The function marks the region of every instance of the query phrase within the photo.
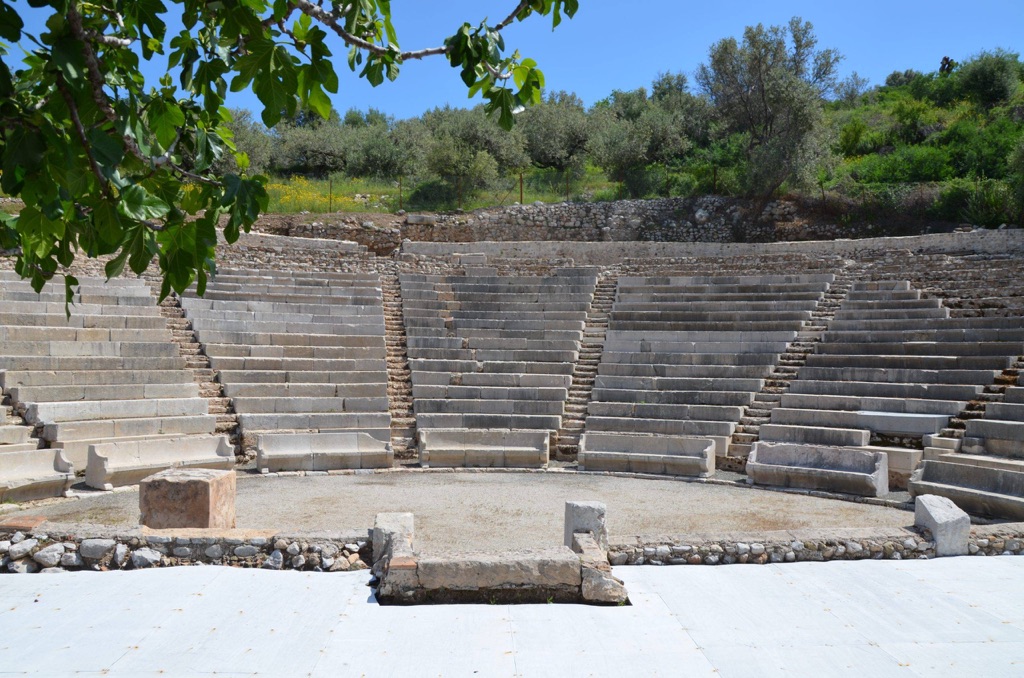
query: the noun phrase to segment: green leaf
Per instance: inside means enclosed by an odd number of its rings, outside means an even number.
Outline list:
[[[123,237],[124,233],[120,215],[113,205],[106,201],[101,201],[94,208],[91,215],[93,226],[100,238],[107,243],[115,244],[120,243]]]
[[[170,212],[170,206],[158,197],[148,192],[141,185],[133,185],[126,188],[121,194],[121,199],[118,205],[119,211],[125,216],[140,221],[144,221],[162,218]]]
[[[87,135],[90,142],[92,155],[100,167],[103,174],[109,179],[114,174],[124,157],[124,143],[121,139],[110,135],[98,128],[94,128]]]
[[[150,127],[156,135],[158,141],[164,149],[169,149],[178,136],[179,128],[185,124],[185,114],[177,104],[167,102],[160,99],[154,99],[146,111]]]
[[[21,31],[24,27],[24,23],[16,10],[5,2],[0,0],[0,38],[16,44],[21,38]]]

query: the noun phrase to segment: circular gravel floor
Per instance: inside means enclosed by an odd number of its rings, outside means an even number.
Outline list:
[[[772,531],[786,529],[891,527],[913,525],[913,514],[897,509],[762,490],[684,482],[570,474],[503,473],[441,474],[398,473],[353,476],[264,478],[240,474],[236,504],[239,528],[266,528],[288,532],[342,531],[370,528],[377,512],[414,512],[418,549],[499,549],[549,546],[561,544],[565,500],[597,500],[607,504],[609,531],[612,536]],[[53,523],[132,527],[138,522],[138,496],[135,488],[111,493],[90,493],[79,498],[27,506],[22,513],[45,516]]]

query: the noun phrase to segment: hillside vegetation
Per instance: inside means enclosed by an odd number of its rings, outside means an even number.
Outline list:
[[[383,210],[470,207],[519,201],[521,179],[524,201],[593,200],[714,194],[750,198],[756,207],[784,194],[812,202],[843,220],[906,218],[993,225],[1024,222],[1024,66],[1018,54],[998,49],[954,60],[944,57],[933,72],[895,70],[883,83],[872,86],[856,74],[838,81],[839,52],[818,48],[811,25],[796,18],[786,27],[747,27],[742,40],[725,39],[714,44],[692,79],[680,73],[664,73],[647,88],[615,92],[588,109],[574,93],[549,92],[541,104],[519,113],[516,127],[507,133],[479,107],[472,109],[440,108],[400,122],[377,110],[334,113],[327,121],[305,113],[289,118],[271,134],[246,111],[235,111],[232,125],[239,148],[248,152],[252,171],[270,174],[271,211]]]

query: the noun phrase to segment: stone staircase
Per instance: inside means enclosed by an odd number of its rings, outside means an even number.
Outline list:
[[[178,295],[171,295],[160,304],[161,316],[165,318],[180,353],[186,362],[186,367],[199,387],[201,397],[206,398],[209,404],[209,414],[217,416],[216,433],[228,435],[231,442],[235,446],[236,456],[243,457],[247,454],[241,447],[237,417],[231,404],[231,399],[225,396],[222,385],[217,381],[216,371],[211,368],[209,358],[203,353],[202,348],[196,337],[190,321],[186,318]]]
[[[416,456],[416,423],[413,407],[411,377],[408,359],[407,337],[405,327],[401,290],[397,274],[384,274],[381,276],[386,334],[388,385],[387,389],[390,406],[392,437],[392,445],[396,458],[410,459]]]
[[[966,408],[951,419],[949,426],[941,431],[940,436],[948,438],[963,439],[968,421],[985,418],[986,407],[988,404],[1002,402],[1006,388],[1016,385],[1021,374],[1024,374],[1024,356],[1019,356],[1012,366],[1002,371],[991,385],[986,386],[984,392],[976,399],[971,401]]]
[[[753,404],[747,408],[732,438],[727,458],[718,460],[719,468],[743,472],[745,460],[759,436],[760,425],[769,423],[772,410],[777,406],[811,353],[850,290],[859,273],[850,266],[851,262],[847,262],[843,267],[835,272],[836,278],[812,313],[812,319],[804,323],[795,342],[791,342],[766,380],[764,388],[755,395]]]
[[[618,275],[604,275],[598,280],[590,310],[587,317],[578,360],[574,368],[569,394],[562,421],[562,426],[557,435],[556,454],[558,459],[573,459],[578,453],[579,441],[584,429],[588,406],[590,401],[608,329],[609,317],[614,301]]]

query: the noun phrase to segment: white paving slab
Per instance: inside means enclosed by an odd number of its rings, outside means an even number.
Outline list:
[[[174,675],[369,676],[738,676],[1024,676],[1024,558],[965,557],[903,562],[806,563],[764,566],[615,568],[630,590],[632,606],[603,608],[572,605],[379,607],[372,599],[365,572],[328,575],[202,567],[127,572],[0,576],[0,675],[61,676],[88,673],[116,676]]]

